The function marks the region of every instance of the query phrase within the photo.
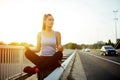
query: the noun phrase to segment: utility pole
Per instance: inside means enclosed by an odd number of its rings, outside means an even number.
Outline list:
[[[117,44],[117,25],[118,18],[117,17],[117,13],[119,10],[118,8],[117,10],[113,10],[115,17],[114,19],[115,23],[115,38],[116,40],[115,40]]]

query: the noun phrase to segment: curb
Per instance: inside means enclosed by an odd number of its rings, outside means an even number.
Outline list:
[[[75,60],[73,66],[73,67],[70,74],[72,79],[73,80],[87,80],[87,78],[85,74],[85,72],[83,68],[83,66],[81,62],[80,56],[77,52],[75,56]]]

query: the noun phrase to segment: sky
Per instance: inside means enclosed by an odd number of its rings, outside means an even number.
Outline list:
[[[117,38],[120,38],[120,0],[0,0],[0,41],[2,41],[6,43],[15,42],[24,42],[31,43],[36,45],[37,39],[37,34],[40,30],[41,32],[42,24],[43,14],[51,13],[53,16],[55,21],[54,22],[53,30],[57,31],[61,32],[62,41],[62,44],[67,44],[65,43],[73,42],[79,44],[92,44],[97,42],[98,41],[102,41],[106,42],[109,40],[113,41],[111,42],[116,42],[116,35],[117,33]],[[115,13],[112,11],[114,10],[118,10],[117,14],[116,12],[116,18],[117,16],[118,20],[116,20],[117,27],[117,31],[115,31],[115,22],[114,17],[115,19]]]

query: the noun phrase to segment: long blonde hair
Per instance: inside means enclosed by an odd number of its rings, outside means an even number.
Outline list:
[[[48,16],[53,16],[50,14],[44,14],[43,19],[42,31],[44,31],[46,28],[45,20],[46,20]]]

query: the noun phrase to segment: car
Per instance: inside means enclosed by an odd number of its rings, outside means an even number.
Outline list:
[[[107,46],[102,46],[102,49],[101,47],[100,52],[101,50],[100,55],[106,55],[104,56],[111,55],[118,55],[118,54],[117,50],[113,47],[109,45],[105,45]]]
[[[87,48],[86,47],[85,52],[90,52],[90,50],[91,49]]]

